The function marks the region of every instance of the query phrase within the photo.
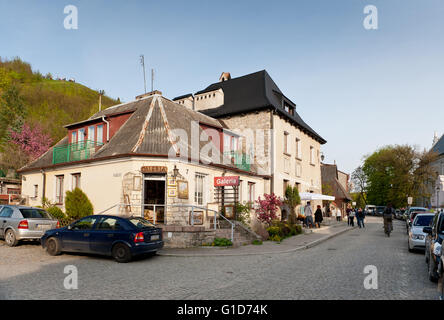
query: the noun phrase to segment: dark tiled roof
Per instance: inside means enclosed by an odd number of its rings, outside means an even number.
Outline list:
[[[444,154],[444,133],[441,137],[432,148],[432,150],[440,155]]]
[[[193,96],[193,94],[191,93],[183,95],[173,98],[172,100],[174,101],[182,99]]]
[[[321,174],[322,184],[326,183],[330,184],[333,189],[333,194],[334,192],[335,197],[344,199],[348,200],[352,200],[350,195],[346,190],[344,186],[339,182],[338,177],[338,170],[336,165],[328,164],[322,164],[321,167]]]
[[[285,97],[278,87],[266,71],[262,71],[225,81],[214,83],[203,90],[196,92],[196,95],[220,89],[224,91],[224,105],[216,108],[200,111],[213,118],[218,118],[265,109],[273,109],[278,113],[289,120],[322,144],[327,142],[319,135],[307,124],[301,118],[296,111],[291,115],[283,109],[282,100],[283,99],[295,107],[295,104]]]

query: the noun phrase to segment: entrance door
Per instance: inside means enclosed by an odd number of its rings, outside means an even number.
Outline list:
[[[165,215],[166,207],[165,209],[166,199],[166,180],[165,175],[146,174],[144,177],[143,200],[143,211],[145,219],[157,223],[165,223]]]

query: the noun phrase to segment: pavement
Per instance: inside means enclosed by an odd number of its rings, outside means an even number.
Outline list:
[[[280,243],[272,241],[265,241],[260,245],[255,245],[251,244],[238,247],[197,247],[180,249],[176,248],[165,248],[158,252],[158,255],[163,256],[190,257],[230,256],[266,255],[293,252],[310,248],[330,239],[345,232],[352,230],[358,226],[353,227],[347,226],[347,222],[340,222],[338,223],[333,223],[328,226],[322,226],[321,228],[305,229],[303,234],[298,235],[285,239]]]

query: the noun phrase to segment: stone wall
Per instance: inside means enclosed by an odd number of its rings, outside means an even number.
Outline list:
[[[210,243],[214,241],[215,235],[215,230],[207,230],[203,227],[197,226],[178,226],[166,225],[162,227],[163,231],[163,239],[165,248],[186,248],[200,246],[205,243]]]

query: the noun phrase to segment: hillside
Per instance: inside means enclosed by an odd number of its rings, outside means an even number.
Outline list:
[[[15,164],[5,153],[10,150],[10,130],[20,132],[24,123],[34,128],[53,144],[65,136],[66,132],[64,125],[86,119],[98,111],[99,93],[79,83],[63,80],[53,80],[52,74],[42,75],[37,71],[33,71],[30,64],[16,58],[12,60],[0,60],[0,149],[3,154],[0,166],[3,171],[9,167],[17,168],[30,159],[25,156],[25,160],[18,160]],[[121,102],[106,96],[102,96],[102,109],[112,106]]]

